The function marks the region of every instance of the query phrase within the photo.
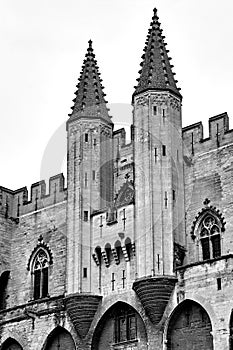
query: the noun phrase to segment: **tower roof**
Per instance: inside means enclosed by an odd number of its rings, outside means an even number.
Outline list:
[[[85,57],[79,79],[79,83],[76,85],[77,89],[75,93],[76,97],[73,101],[75,106],[71,107],[72,111],[70,115],[70,119],[80,117],[84,117],[101,118],[112,124],[111,118],[108,113],[108,109],[106,105],[107,101],[105,99],[106,94],[103,91],[102,80],[100,77],[99,68],[96,61],[92,46],[92,41],[90,40],[88,41],[89,45]]]
[[[169,50],[165,49],[167,44],[164,41],[165,38],[162,34],[163,30],[160,28],[160,24],[159,19],[157,15],[157,9],[154,9],[154,13],[150,27],[148,31],[147,39],[145,44],[144,53],[142,56],[143,60],[140,65],[142,67],[139,72],[140,76],[137,80],[138,84],[135,88],[134,92],[133,97],[138,94],[144,91],[153,89],[162,91],[167,90],[172,92],[181,97],[180,90],[176,85],[177,82],[174,77],[175,73],[172,72],[173,65],[169,64],[171,59],[168,55]]]

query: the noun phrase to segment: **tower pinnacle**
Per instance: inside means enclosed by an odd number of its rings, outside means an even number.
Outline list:
[[[154,9],[154,13],[150,27],[148,31],[147,39],[145,44],[144,53],[142,56],[143,60],[140,65],[142,67],[139,72],[140,76],[137,80],[138,84],[135,88],[134,92],[133,97],[138,94],[144,91],[149,90],[167,90],[171,91],[180,97],[181,97],[179,90],[176,85],[177,82],[174,77],[175,73],[172,72],[172,67],[173,67],[170,63],[171,58],[168,55],[169,50],[165,49],[167,44],[164,41],[165,37],[162,35],[162,31],[157,13],[157,9]]]
[[[108,113],[108,109],[106,105],[105,94],[103,91],[102,80],[100,77],[99,68],[96,61],[95,56],[92,45],[92,40],[88,40],[88,47],[83,64],[79,79],[79,83],[76,85],[77,89],[76,93],[75,91],[76,98],[73,100],[74,106],[70,108],[74,111],[70,114],[70,119],[81,117],[91,117],[102,118],[106,120],[107,122],[113,124]]]

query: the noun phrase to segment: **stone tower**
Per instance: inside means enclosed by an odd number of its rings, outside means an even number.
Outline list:
[[[91,230],[90,217],[93,211],[108,206],[112,199],[112,193],[113,183],[112,178],[113,174],[112,169],[112,134],[113,124],[109,116],[99,72],[92,46],[92,42],[90,39],[88,49],[83,64],[72,109],[73,110],[67,123],[68,143],[67,165],[68,187],[67,224],[68,251],[67,262],[67,290],[68,294],[78,292],[91,292]]]
[[[133,102],[134,112],[133,116],[134,134],[135,189],[135,239],[137,247],[137,270],[138,278],[149,276],[174,276],[174,255],[177,250],[179,256],[183,254],[184,236],[184,190],[182,136],[181,115],[181,105],[182,97],[177,87],[168,53],[158,18],[156,8],[148,34],[141,65],[140,76],[137,80],[138,84],[133,95]]]

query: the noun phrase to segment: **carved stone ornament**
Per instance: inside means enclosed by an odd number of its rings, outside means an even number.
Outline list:
[[[203,201],[204,207],[198,213],[193,222],[191,229],[191,235],[192,239],[195,239],[198,234],[199,228],[200,230],[200,225],[201,223],[205,225],[205,223],[203,219],[206,218],[208,219],[208,216],[212,217],[212,220],[217,224],[213,226],[213,230],[216,225],[218,226],[220,231],[223,232],[225,231],[225,225],[226,223],[224,218],[221,212],[215,207],[211,205],[210,204],[210,200],[207,198]],[[210,222],[206,224],[209,228],[210,224]]]
[[[181,104],[180,100],[170,95],[169,97],[170,105],[172,108],[178,111],[182,110],[181,109]]]
[[[142,105],[143,106],[144,106],[148,105],[149,101],[148,97],[144,96],[141,96],[137,98],[136,101],[136,106]]]
[[[111,134],[110,129],[109,128],[105,126],[101,126],[100,133],[101,131],[101,134],[109,137]]]
[[[71,136],[76,135],[78,130],[79,130],[79,127],[76,125],[72,125],[71,127],[70,125],[69,132],[70,137]]]
[[[151,95],[151,101],[152,103],[157,105],[158,106],[166,105],[167,107],[168,103],[168,99],[169,95],[167,94],[158,94],[154,95]]]
[[[123,206],[128,205],[133,202],[135,193],[134,186],[132,181],[126,181],[121,187],[118,193],[118,195],[115,204],[116,207],[120,207]]]
[[[44,242],[43,237],[41,234],[38,239],[38,243],[37,244],[33,250],[28,261],[27,266],[27,270],[30,271],[33,260],[39,250],[41,249],[46,252],[49,258],[49,264],[52,265],[53,263],[53,257],[52,252],[50,248],[47,243]]]

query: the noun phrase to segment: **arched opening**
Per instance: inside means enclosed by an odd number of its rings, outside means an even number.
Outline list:
[[[209,350],[213,350],[213,346],[212,327],[210,319],[207,313],[203,307],[197,303],[190,300],[186,300],[179,305],[175,310],[170,320],[168,328],[167,337],[167,350],[188,350],[186,349],[194,350],[198,350],[202,349]]]
[[[131,240],[128,236],[125,241],[125,245],[129,261],[130,259],[131,261],[131,257],[132,245]]]
[[[56,329],[51,332],[46,341],[46,343],[44,347],[43,346],[43,350],[63,350],[61,349],[68,350],[74,350],[76,349],[74,341],[72,337],[68,331],[61,327],[57,327]]]
[[[0,350],[23,350],[23,349],[19,343],[15,340],[12,338],[8,338],[3,344],[0,348]]]
[[[231,314],[230,323],[229,328],[230,326],[230,330],[229,345],[229,349],[232,350],[233,350],[233,311]]]
[[[49,273],[48,275],[49,267],[49,256],[46,250],[41,248],[37,253],[34,259],[32,272],[34,283],[33,281],[34,289],[34,298],[35,300],[49,296],[48,295],[48,279]]]
[[[108,263],[110,264],[112,259],[111,248],[111,246],[108,242],[105,246],[105,250]]]
[[[118,240],[117,240],[114,245],[114,246],[116,250],[119,261],[120,262],[122,258],[122,254],[123,256],[122,251],[121,242]]]
[[[146,331],[143,320],[134,308],[125,303],[121,302],[117,302],[106,312],[99,322],[94,333],[91,350],[122,349],[128,349],[127,344],[130,346],[130,349],[134,348],[138,348],[138,344],[140,339],[140,350],[147,350],[147,338]]]
[[[98,245],[95,249],[95,253],[96,253],[99,264],[101,264],[101,247],[99,246]]]
[[[0,277],[0,310],[2,310],[6,308],[6,304],[7,290],[7,286],[9,278],[10,272],[8,271],[4,271]]]

